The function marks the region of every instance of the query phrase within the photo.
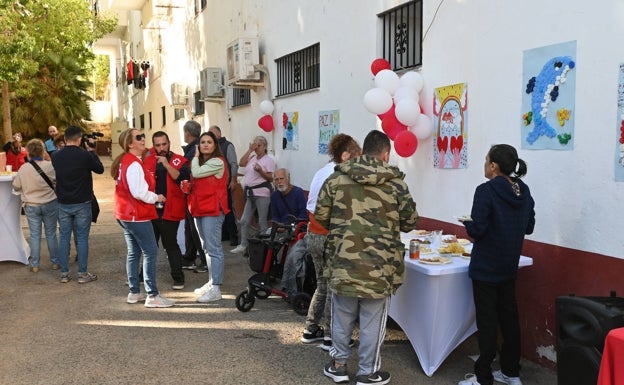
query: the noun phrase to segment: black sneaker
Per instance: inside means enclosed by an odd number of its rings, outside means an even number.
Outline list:
[[[182,265],[182,269],[189,270],[194,270],[196,267],[197,266],[193,263],[195,262],[188,262],[184,261]]]
[[[324,331],[321,327],[317,327],[317,328],[313,330],[309,330],[308,328],[304,329],[304,331],[300,341],[304,343],[312,343],[318,341],[323,340],[324,335]]]
[[[341,366],[337,368],[333,360],[325,366],[324,371],[324,375],[332,379],[336,383],[349,382],[349,378],[346,365]]]
[[[331,348],[333,345],[332,338],[328,336],[324,336],[323,343],[318,346],[320,348],[325,351],[329,352]],[[355,341],[351,338],[349,342],[349,347],[351,348],[355,345]]]
[[[382,384],[381,385],[390,383],[391,375],[387,372],[378,371],[374,373],[369,375],[363,375],[357,376],[357,381],[356,385]]]
[[[194,272],[197,273],[204,273],[208,272],[208,268],[207,265],[203,264],[201,264],[196,267],[195,266]]]

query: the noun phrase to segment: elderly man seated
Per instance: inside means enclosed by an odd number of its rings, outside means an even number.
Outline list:
[[[290,181],[290,174],[286,168],[280,168],[274,172],[274,181],[276,189],[271,195],[270,200],[272,219],[274,223],[287,224],[299,221],[308,221],[308,215],[306,207],[307,199],[302,188],[292,185]]]
[[[272,219],[274,223],[287,224],[302,221],[308,221],[308,213],[306,207],[307,199],[303,190],[299,187],[292,185],[290,181],[290,174],[286,168],[280,168],[274,172],[274,181],[276,189],[271,195],[270,202],[271,206]],[[289,249],[288,254],[285,260],[282,277],[282,282],[283,288],[289,295],[289,299],[298,292],[297,278],[305,276],[305,255],[307,252],[306,242],[302,239]]]

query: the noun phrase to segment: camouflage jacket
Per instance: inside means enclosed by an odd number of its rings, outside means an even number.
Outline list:
[[[338,165],[335,172],[326,180],[319,194],[314,215],[316,220],[329,230],[326,247],[327,266],[325,273],[332,291],[340,295],[352,297],[380,299],[393,294],[403,281],[405,248],[400,239],[400,231],[409,232],[415,228],[418,218],[415,204],[403,179],[404,175],[399,169],[371,156],[364,155]]]

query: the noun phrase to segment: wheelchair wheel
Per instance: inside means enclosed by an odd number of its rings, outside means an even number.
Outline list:
[[[255,297],[249,294],[248,290],[244,290],[237,296],[235,300],[235,304],[238,310],[242,312],[247,312],[252,309],[255,303]]]
[[[308,311],[311,301],[311,296],[304,292],[298,292],[293,298],[291,302],[296,313],[300,315],[307,315]]]
[[[260,289],[261,290],[256,289],[255,297],[262,300],[268,298],[270,295],[271,294],[267,291]]]

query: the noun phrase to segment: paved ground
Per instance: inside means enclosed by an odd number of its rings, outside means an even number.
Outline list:
[[[305,318],[296,314],[278,297],[257,302],[251,312],[241,313],[234,307],[234,298],[244,288],[251,273],[244,257],[226,253],[224,300],[209,304],[197,304],[192,290],[207,282],[208,274],[186,273],[187,287],[181,291],[172,291],[164,252],[159,254],[158,285],[162,295],[177,300],[177,306],[169,309],[147,309],[140,304],[130,305],[125,302],[127,291],[125,284],[125,244],[120,228],[112,218],[113,182],[106,169],[104,176],[96,176],[96,193],[102,209],[100,220],[91,229],[89,270],[98,275],[98,282],[80,285],[75,280],[76,264],[70,265],[74,280],[67,284],[58,283],[58,271],[51,271],[44,244],[41,271],[34,275],[22,264],[10,262],[0,262],[0,384],[219,384],[300,385],[333,384],[321,373],[329,355],[316,347],[303,345],[299,341]],[[468,355],[477,354],[474,336],[458,347],[431,378],[424,376],[413,349],[400,329],[390,324],[387,339],[382,351],[383,369],[392,373],[392,384],[455,384],[473,367]],[[556,385],[555,372],[524,361],[522,376],[524,385],[541,384]],[[355,353],[348,365],[352,378],[357,366]],[[28,237],[26,222],[22,220],[24,231]],[[230,250],[229,244],[224,242],[225,251]]]

